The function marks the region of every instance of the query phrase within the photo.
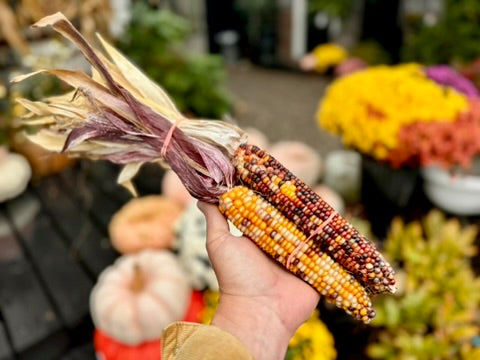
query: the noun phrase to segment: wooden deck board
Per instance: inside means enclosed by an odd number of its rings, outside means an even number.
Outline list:
[[[7,336],[6,332],[5,327],[2,321],[0,321],[0,360],[13,360],[14,358],[14,354]]]
[[[77,201],[81,203],[83,208],[87,211],[93,219],[99,226],[102,230],[106,231],[110,222],[112,216],[120,209],[121,205],[109,196],[103,191],[92,181],[82,176],[77,176],[77,172],[72,169],[63,173],[62,172],[61,181],[63,189],[69,193]]]
[[[73,349],[66,354],[60,359],[62,360],[91,360],[95,359],[95,351],[92,344],[86,344],[79,347]]]
[[[7,205],[7,211],[10,219],[15,227],[34,266],[38,271],[38,275],[43,281],[58,310],[59,314],[68,328],[72,328],[79,324],[89,313],[88,303],[89,294],[94,282],[88,276],[77,261],[72,257],[61,238],[55,231],[48,216],[42,210],[39,200],[31,192],[27,192],[21,197]]]
[[[116,183],[118,175],[121,169],[120,167],[110,163],[102,161],[90,161],[84,160],[87,162],[85,166],[87,174],[87,179],[115,201],[120,205],[122,205],[131,199],[132,195],[123,187]]]
[[[118,255],[113,249],[108,238],[93,224],[85,210],[81,208],[81,204],[75,202],[70,198],[64,195],[60,189],[61,184],[54,178],[44,179],[41,186],[36,189],[44,207],[51,217],[55,225],[65,236],[70,244],[70,250],[77,258],[85,263],[92,275],[96,278],[105,267],[113,262]]]
[[[0,307],[2,315],[14,349],[17,352],[21,352],[27,349],[61,328],[61,323],[41,284],[30,263],[23,253],[19,252],[15,258],[0,260]],[[5,223],[7,220],[4,215],[0,212],[0,223]]]

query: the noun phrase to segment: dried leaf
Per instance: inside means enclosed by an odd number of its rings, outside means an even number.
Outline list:
[[[130,84],[136,88],[142,95],[144,99],[152,103],[160,104],[165,108],[165,112],[171,111],[171,118],[176,119],[181,118],[182,116],[172,101],[161,87],[148,78],[145,74],[136,67],[122,54],[102,38],[101,35],[97,34],[104,48]]]
[[[132,182],[132,180],[134,177],[138,172],[140,168],[143,164],[142,162],[133,162],[135,163],[130,163],[124,166],[117,179],[117,183],[118,183],[125,187],[133,196],[137,196],[138,195],[136,190]]]
[[[51,150],[65,152],[97,159],[105,159],[125,166],[118,180],[132,191],[131,180],[143,163],[165,161],[177,174],[193,196],[204,201],[215,202],[224,191],[233,184],[234,169],[230,160],[237,147],[247,139],[245,133],[233,125],[219,121],[186,119],[179,112],[164,90],[153,82],[111,45],[98,36],[111,61],[93,48],[60,12],[38,21],[35,26],[39,27],[50,26],[74,43],[81,51],[93,67],[91,77],[80,71],[62,70],[43,70],[18,77],[13,81],[20,81],[37,74],[44,73],[55,76],[73,87],[74,91],[60,96],[47,98],[44,102],[18,101],[30,112],[25,123],[45,126],[48,130],[38,132],[30,139]]]

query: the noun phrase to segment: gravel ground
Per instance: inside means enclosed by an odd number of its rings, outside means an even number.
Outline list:
[[[248,64],[241,64],[230,67],[228,77],[228,87],[234,99],[235,105],[235,117],[241,127],[254,127],[265,133],[270,141],[289,140],[301,141],[311,146],[323,155],[334,149],[342,148],[338,138],[333,136],[319,128],[315,120],[315,115],[321,97],[328,82],[327,78],[313,74],[306,74],[298,72],[263,68]]]

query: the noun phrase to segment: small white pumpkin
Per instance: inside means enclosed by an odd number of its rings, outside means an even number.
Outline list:
[[[31,177],[31,168],[26,158],[19,154],[14,153],[10,153],[4,148],[0,148],[0,202],[4,202],[17,196],[24,192]]]
[[[120,256],[114,264],[108,267],[101,273],[97,283],[94,287],[90,296],[90,309],[92,318],[96,327],[117,340],[126,344],[136,345],[149,340],[159,339],[165,326],[174,321],[182,320],[186,313],[189,304],[191,291],[186,274],[176,258],[171,252],[162,250],[145,250],[135,254]]]

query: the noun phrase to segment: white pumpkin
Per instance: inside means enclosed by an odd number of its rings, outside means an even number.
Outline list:
[[[190,283],[193,288],[197,290],[202,290],[209,289],[214,291],[218,291],[218,284],[217,279],[210,262],[206,248],[206,221],[204,215],[198,208],[195,201],[187,207],[176,226],[176,240],[174,244],[174,248],[177,252],[179,261],[183,264],[187,272]],[[241,236],[242,234],[233,224],[229,223],[231,233],[236,236]]]
[[[117,259],[114,264],[106,268],[101,274],[90,296],[90,309],[92,318],[96,327],[117,340],[126,344],[136,345],[149,340],[159,339],[165,326],[174,321],[182,320],[186,313],[189,304],[191,291],[186,274],[176,258],[171,252],[162,250],[145,250],[135,254],[125,255]]]
[[[24,192],[31,177],[31,168],[26,158],[19,154],[6,152],[8,151],[4,148],[0,148],[0,202],[4,202],[17,196]]]

